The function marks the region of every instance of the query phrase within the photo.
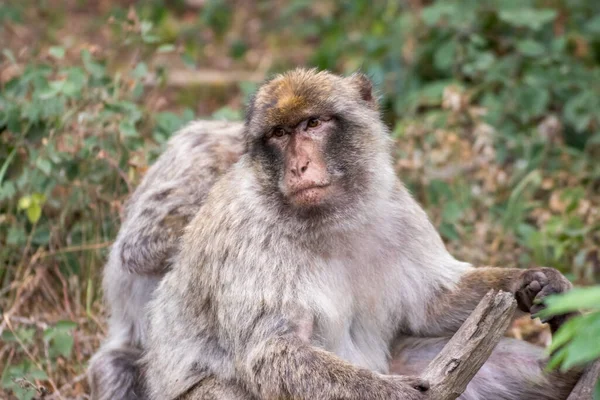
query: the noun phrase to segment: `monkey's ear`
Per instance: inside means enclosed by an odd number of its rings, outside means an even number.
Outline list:
[[[372,82],[365,74],[361,73],[354,73],[348,78],[351,84],[356,88],[361,99],[374,108],[377,108],[377,101],[376,97],[373,92],[373,86]]]

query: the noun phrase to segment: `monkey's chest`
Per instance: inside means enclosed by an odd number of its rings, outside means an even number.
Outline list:
[[[338,275],[334,278],[320,277],[319,284],[313,286],[313,291],[309,295],[308,301],[315,315],[315,320],[312,343],[334,353],[343,359],[357,366],[383,373],[388,372],[388,352],[392,329],[389,319],[389,315],[384,308],[384,303],[381,292],[377,290],[377,284],[370,288],[357,287],[356,282],[361,278],[355,276],[351,279],[346,279]]]

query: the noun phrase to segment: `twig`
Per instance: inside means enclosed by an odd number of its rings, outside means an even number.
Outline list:
[[[507,292],[496,292],[492,290],[487,293],[473,312],[439,354],[428,366],[422,376],[430,382],[429,398],[437,400],[454,400],[462,394],[471,380],[488,358],[496,345],[507,329],[513,317],[517,305],[513,295]]]
[[[600,360],[596,360],[595,362],[588,366],[587,366],[575,387],[571,393],[567,400],[591,400],[594,392],[595,386],[600,378]]]
[[[45,372],[45,370],[41,364],[37,360],[21,340],[14,330],[7,315],[4,315],[4,321],[9,329],[13,334],[15,339],[19,345],[31,361],[35,364],[37,368]],[[54,381],[47,372],[48,379],[47,379],[51,386],[54,392],[58,397],[60,399],[65,399],[61,395]]]
[[[15,313],[16,313],[24,302],[31,297],[35,290],[35,289],[40,283],[47,272],[46,268],[41,268],[36,270],[36,275],[26,278],[26,281],[21,284],[17,290],[14,301],[10,309],[4,313],[4,319],[0,325],[0,336],[1,336],[7,324],[8,319]],[[24,291],[29,290],[26,292]]]
[[[43,258],[59,254],[69,253],[90,250],[96,250],[105,248],[110,246],[114,242],[110,241],[105,242],[82,245],[72,246],[65,247],[59,250],[43,252],[39,255],[39,258]]]
[[[60,392],[66,392],[67,389],[72,389],[74,385],[85,379],[86,379],[87,375],[85,373],[78,375],[75,377],[69,382],[60,387]],[[58,399],[57,394],[52,394],[52,395],[44,397],[44,400],[51,400]]]
[[[235,84],[242,82],[262,82],[265,78],[264,72],[242,71],[201,70],[192,71],[183,69],[171,71],[168,75],[166,81],[166,85],[170,87],[187,87],[201,85],[215,86]],[[156,76],[151,75],[144,83],[148,86],[153,86],[157,85],[159,81]]]

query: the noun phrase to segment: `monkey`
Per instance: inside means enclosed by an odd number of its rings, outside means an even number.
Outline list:
[[[162,276],[170,269],[178,240],[187,224],[202,204],[211,186],[239,157],[244,148],[241,134],[242,124],[218,121],[192,122],[182,129],[169,140],[166,150],[147,172],[141,183],[124,206],[122,226],[112,247],[104,270],[103,285],[104,297],[110,312],[108,337],[91,360],[88,375],[93,399],[103,400],[116,399],[142,399],[144,390],[138,364],[146,334],[144,314],[145,307]]]
[[[227,400],[276,399],[427,399],[428,383],[417,376],[463,322],[490,288],[513,292],[521,312],[537,313],[545,296],[570,290],[572,284],[557,270],[543,267],[530,269],[481,267],[477,268],[450,255],[433,224],[394,172],[389,131],[382,120],[371,80],[360,72],[343,78],[326,71],[298,69],[277,76],[261,86],[248,106],[243,132],[244,150],[239,158],[212,186],[198,211],[184,229],[178,250],[148,305],[148,325],[141,366],[149,399]],[[543,376],[541,353],[530,344],[503,339],[461,398],[465,400],[486,399],[564,399],[574,384],[577,374]]]

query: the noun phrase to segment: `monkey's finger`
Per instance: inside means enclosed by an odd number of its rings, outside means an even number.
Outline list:
[[[540,298],[540,300],[550,295],[560,293],[564,291],[559,287],[554,286],[549,284],[545,286],[542,290],[536,297],[536,298]]]
[[[527,294],[525,289],[521,289],[515,293],[515,297],[518,305],[521,310],[526,312],[529,311],[532,305],[532,296],[531,296]]]
[[[542,285],[539,281],[535,280],[535,281],[530,282],[525,289],[527,296],[528,294],[532,300],[542,289]]]
[[[530,310],[531,316],[532,319],[536,318],[538,313],[546,308],[546,306],[542,303],[537,303],[532,306]],[[548,318],[544,318],[546,319],[544,319],[540,320],[545,323]]]
[[[532,276],[532,281],[535,281],[539,282],[541,286],[545,286],[549,283],[549,279],[547,275],[544,272],[540,271],[536,271]]]

